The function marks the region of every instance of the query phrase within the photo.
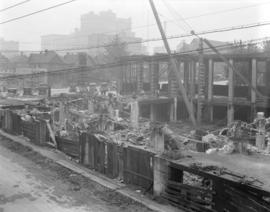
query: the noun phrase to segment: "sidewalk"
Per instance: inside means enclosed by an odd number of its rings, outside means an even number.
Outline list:
[[[167,205],[160,204],[155,201],[151,200],[147,197],[142,194],[130,189],[125,185],[116,180],[110,179],[103,175],[89,169],[68,159],[68,156],[61,152],[57,150],[44,147],[37,146],[29,142],[28,143],[28,139],[21,136],[14,136],[7,133],[1,130],[0,131],[0,135],[12,140],[12,141],[17,142],[25,146],[30,147],[33,151],[37,152],[43,156],[48,158],[52,160],[56,163],[62,166],[71,170],[76,173],[80,174],[85,177],[109,189],[114,190],[119,193],[147,207],[152,210],[159,212],[179,212],[180,210],[171,206]]]

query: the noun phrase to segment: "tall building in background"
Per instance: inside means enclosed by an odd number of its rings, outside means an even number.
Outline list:
[[[19,42],[13,41],[9,41],[5,40],[2,38],[0,38],[0,52],[4,55],[9,58],[13,56],[18,54],[19,52]]]
[[[59,53],[64,53],[71,51],[68,49],[74,49],[73,52],[86,52],[92,56],[95,56],[103,53],[105,49],[101,48],[91,48],[91,47],[103,45],[109,43],[117,33],[122,42],[131,42],[135,43],[127,46],[127,51],[131,54],[142,54],[146,53],[146,49],[140,42],[142,39],[135,36],[135,35],[131,30],[131,18],[120,18],[116,16],[116,14],[109,10],[110,11],[103,11],[97,14],[90,12],[81,16],[80,24],[80,28],[75,30],[73,33],[64,35],[65,34],[55,34],[45,35],[41,37],[41,46],[42,50],[55,50],[53,49],[64,50]]]

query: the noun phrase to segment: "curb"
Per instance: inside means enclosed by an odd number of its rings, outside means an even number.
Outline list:
[[[37,146],[29,142],[27,138],[21,136],[17,136],[11,135],[7,133],[0,129],[0,135],[1,135],[15,142],[19,143],[23,145],[31,148],[32,150],[37,152],[43,156],[54,161],[56,163],[66,168],[71,170],[76,173],[81,175],[103,186],[131,199],[136,202],[137,202],[154,211],[161,212],[177,212],[182,211],[172,206],[168,205],[164,205],[152,200],[141,194],[137,193],[130,189],[126,185],[111,179],[110,179],[105,176],[80,165],[74,162],[69,160],[67,156],[63,153],[57,150]]]

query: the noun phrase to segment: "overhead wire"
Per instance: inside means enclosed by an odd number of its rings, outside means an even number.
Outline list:
[[[203,35],[215,33],[227,32],[232,31],[245,29],[258,27],[270,25],[270,21],[266,21],[268,22],[261,22],[244,25],[239,25],[227,28],[223,28],[208,30],[204,31],[196,32],[196,35]],[[95,45],[87,47],[76,48],[56,49],[47,49],[51,51],[61,52],[66,51],[85,50],[93,49],[97,48],[101,48],[113,46],[116,44],[104,44],[102,45]],[[134,44],[150,42],[160,41],[163,39],[161,38],[154,38],[150,39],[147,39],[139,41],[122,42],[116,45],[130,45]],[[187,34],[174,35],[168,36],[167,37],[168,40],[194,36],[195,35],[191,33],[187,33]],[[26,50],[23,52],[41,52],[41,50]],[[4,50],[0,52],[15,52],[12,50]]]
[[[185,20],[193,19],[206,16],[231,12],[238,10],[255,7],[267,4],[269,4],[270,2],[263,2],[265,3],[261,3],[247,6],[234,8],[230,9],[214,11],[215,12],[210,12],[197,15],[193,16],[185,17]],[[137,29],[144,28],[153,27],[157,25],[154,22],[153,24],[141,25],[142,26],[133,27],[133,29]],[[104,31],[106,32],[101,32],[101,34],[109,34],[113,33],[116,34],[120,32],[118,31]],[[166,22],[175,22],[175,19],[170,19],[172,20],[166,20]],[[130,29],[131,28],[127,28],[125,29],[121,29],[121,31],[129,31]],[[80,37],[85,37],[85,35],[81,35]],[[7,20],[8,22],[11,22],[11,20]],[[60,39],[53,39],[56,40],[62,40]],[[14,22],[16,19],[15,17],[15,19]]]
[[[175,23],[179,26],[176,21],[180,19],[185,24],[187,28],[192,29],[191,25],[181,16],[179,12],[176,12],[174,8],[172,7],[171,6],[166,0],[162,0],[163,3],[167,9],[171,12],[170,14],[175,17],[179,17],[180,18],[176,18],[174,23]],[[187,33],[188,32],[191,31],[186,29]]]
[[[58,7],[63,6],[67,4],[69,4],[73,2],[77,1],[79,0],[71,0],[66,2],[65,2],[54,5],[40,10],[30,13],[24,15],[9,19],[5,21],[0,22],[1,25],[4,24],[19,20],[33,15],[44,12],[48,10],[50,10]]]
[[[57,70],[44,72],[26,74],[22,74],[18,75],[18,74],[0,77],[0,80],[4,80],[13,79],[32,76],[36,76],[48,74],[55,74],[73,72],[80,74],[79,73],[92,71],[97,70],[101,70],[103,69],[117,67],[128,64],[130,61],[128,60],[124,62],[123,61],[110,63],[98,64],[94,67],[90,66],[85,66],[73,68],[65,68]],[[242,43],[242,47],[244,47],[250,45],[257,45],[264,42],[269,41],[270,41],[270,37],[265,37],[265,38],[243,41]],[[215,48],[220,50],[239,48],[230,42],[229,44],[227,44],[215,46]],[[186,55],[189,54],[194,53],[198,53],[198,50],[188,50],[190,51],[185,51],[177,53],[172,54],[173,57]],[[156,60],[167,59],[169,55],[163,54],[161,55],[156,55],[151,59]],[[204,48],[204,52],[207,53],[212,52],[212,50],[209,46],[208,48]],[[148,57],[152,57],[150,56],[145,56]],[[89,68],[89,70],[86,69]]]
[[[2,9],[0,9],[0,12],[2,12],[6,11],[15,7],[19,7],[18,6],[26,3],[32,0],[25,0],[21,2],[15,4]]]

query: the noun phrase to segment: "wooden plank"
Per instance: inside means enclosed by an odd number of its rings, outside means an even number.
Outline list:
[[[140,149],[127,147],[128,148],[124,148],[124,182],[128,184],[130,183],[136,185],[140,186],[146,189],[150,189],[149,188],[153,183],[153,170],[151,166],[150,165],[150,157],[152,157],[152,153],[148,152],[149,151],[144,151]]]
[[[196,192],[205,193],[213,194],[216,193],[212,190],[201,187],[197,187],[181,183],[169,180],[167,181],[168,185],[170,185],[176,188],[189,190],[192,191]]]
[[[214,210],[210,208],[208,208],[194,202],[192,202],[182,197],[173,195],[171,194],[166,193],[161,195],[170,201],[174,201],[173,202],[180,206],[183,206],[183,208],[188,209],[186,208],[191,209],[197,212],[213,212]]]
[[[233,188],[229,186],[227,186],[225,192],[226,192],[231,195],[238,198],[238,200],[242,199],[245,203],[245,205],[251,205],[259,210],[261,210],[270,211],[270,204],[262,199],[260,199],[257,197],[248,193],[249,192],[244,192],[237,189]]]
[[[165,192],[171,194],[171,195],[175,195],[176,197],[180,197],[186,199],[187,199],[192,202],[203,205],[213,205],[215,204],[211,201],[213,200],[202,199],[205,198],[212,199],[208,197],[203,197],[202,195],[201,197],[203,198],[199,198],[200,196],[200,195],[199,194],[195,195],[197,194],[192,194],[189,192],[188,191],[184,192],[167,187],[165,190]]]

